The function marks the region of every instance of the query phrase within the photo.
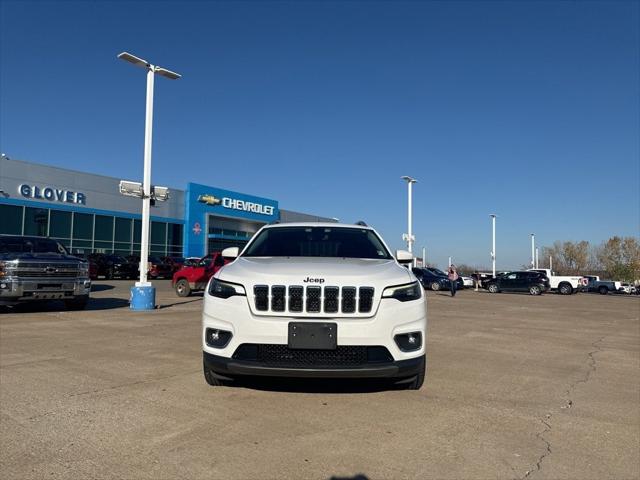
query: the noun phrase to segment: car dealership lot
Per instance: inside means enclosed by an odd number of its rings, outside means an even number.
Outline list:
[[[640,474],[640,298],[627,296],[490,294],[465,290],[452,299],[445,292],[428,292],[428,372],[424,387],[418,392],[381,389],[377,384],[354,382],[285,381],[252,383],[232,388],[212,388],[205,385],[201,369],[200,326],[201,297],[178,298],[167,281],[157,281],[159,309],[153,312],[131,312],[127,307],[129,281],[99,281],[86,312],[64,312],[52,307],[0,314],[0,474],[5,478],[355,478],[586,478],[638,478]]]

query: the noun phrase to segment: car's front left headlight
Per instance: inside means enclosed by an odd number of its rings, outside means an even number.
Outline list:
[[[214,297],[226,299],[232,296],[246,296],[245,288],[241,285],[228,282],[225,282],[215,278],[214,277],[211,281],[209,288],[209,294]]]
[[[402,302],[417,300],[422,297],[422,288],[419,282],[413,282],[413,283],[395,286],[387,287],[383,292],[382,298],[393,298]]]

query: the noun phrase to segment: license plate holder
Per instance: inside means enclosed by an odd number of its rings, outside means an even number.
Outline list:
[[[288,347],[292,349],[334,350],[337,348],[337,323],[332,323],[290,322],[288,325]]]

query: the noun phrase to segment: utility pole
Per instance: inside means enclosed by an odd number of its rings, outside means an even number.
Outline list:
[[[535,268],[535,234],[533,233],[530,234],[531,238],[531,268]]]
[[[400,177],[407,182],[408,188],[408,206],[407,210],[408,216],[408,234],[403,234],[403,238],[407,243],[407,248],[410,253],[412,253],[412,247],[415,240],[415,237],[412,232],[412,185],[418,181],[412,177],[406,176]],[[416,263],[415,257],[412,262],[412,265],[415,267]]]

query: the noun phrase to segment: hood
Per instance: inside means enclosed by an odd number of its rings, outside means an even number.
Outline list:
[[[300,257],[296,258],[288,257],[240,257],[220,270],[216,277],[224,280],[251,286],[259,284],[274,285],[299,285],[344,286],[371,286],[383,288],[387,286],[410,282],[414,278],[408,269],[399,265],[393,260]]]
[[[401,266],[394,260],[310,257],[240,257],[233,262],[221,268],[214,276],[221,280],[244,285],[251,310],[255,315],[265,315],[288,316],[286,312],[280,314],[273,312],[259,312],[255,310],[254,285],[272,285],[314,287],[374,287],[374,307],[371,313],[363,316],[370,316],[374,314],[383,292],[386,287],[408,283],[416,280],[414,276],[408,269]],[[314,316],[326,316],[315,314]]]
[[[6,253],[0,254],[0,260],[4,260],[8,261],[13,260],[47,262],[76,262],[81,263],[85,261],[73,256],[56,253],[32,253],[26,252],[24,253]]]

